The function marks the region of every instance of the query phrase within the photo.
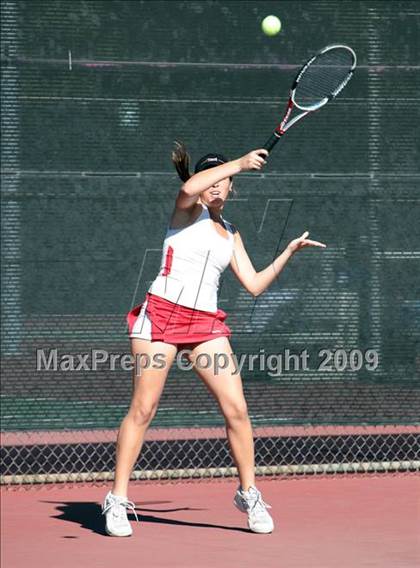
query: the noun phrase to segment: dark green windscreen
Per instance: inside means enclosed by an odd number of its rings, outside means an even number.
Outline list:
[[[238,227],[256,270],[263,270],[274,258],[284,228],[280,250],[306,230],[327,249],[307,249],[295,255],[277,281],[256,299],[246,292],[228,269],[223,275],[219,299],[233,333],[231,342],[236,354],[280,355],[308,353],[308,370],[284,370],[274,378],[266,370],[244,369],[242,374],[251,417],[255,425],[302,424],[413,424],[419,421],[420,318],[419,111],[420,77],[418,55],[420,20],[418,2],[296,1],[209,1],[25,1],[2,1],[2,326],[3,430],[31,430],[116,428],[126,411],[131,391],[131,372],[103,365],[95,371],[36,371],[36,349],[58,349],[58,355],[87,353],[96,348],[116,354],[130,353],[124,314],[140,302],[159,268],[165,228],[180,182],[169,159],[174,139],[184,140],[194,160],[213,150],[234,158],[263,145],[283,112],[290,85],[299,65],[318,49],[331,42],[352,45],[358,56],[357,72],[338,99],[291,130],[275,148],[263,173],[243,173],[234,180],[237,193],[226,205],[223,216]],[[153,426],[191,427],[223,424],[219,410],[195,374],[173,367]],[[338,355],[322,370],[320,350],[362,353],[361,370],[351,370]],[[259,25],[264,16],[274,13],[282,19],[282,31],[274,38],[264,37]],[[367,351],[379,354],[376,370],[367,369]]]

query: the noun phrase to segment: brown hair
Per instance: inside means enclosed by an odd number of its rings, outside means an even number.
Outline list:
[[[191,176],[189,171],[190,157],[185,146],[182,142],[176,140],[174,141],[175,147],[172,153],[171,157],[174,165],[181,180],[185,183]]]

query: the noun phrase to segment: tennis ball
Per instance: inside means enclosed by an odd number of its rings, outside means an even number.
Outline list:
[[[270,16],[265,17],[263,21],[262,22],[262,29],[265,34],[269,36],[273,36],[275,35],[280,31],[281,27],[281,22],[279,18],[273,15],[268,15]]]

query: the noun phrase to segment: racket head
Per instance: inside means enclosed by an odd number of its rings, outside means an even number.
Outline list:
[[[297,108],[301,110],[310,112],[318,109],[337,96],[345,86],[353,75],[357,62],[357,58],[353,49],[348,46],[339,44],[333,44],[325,47],[308,60],[299,71],[292,86],[290,94],[290,99]]]

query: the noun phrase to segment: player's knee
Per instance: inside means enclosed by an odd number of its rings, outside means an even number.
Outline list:
[[[232,424],[248,420],[248,410],[247,405],[245,401],[238,403],[233,403],[228,405],[223,408],[223,413],[226,421]]]
[[[157,405],[148,405],[142,404],[140,405],[136,405],[130,409],[129,414],[132,420],[136,426],[145,426],[149,424],[152,420],[155,414],[157,409]]]

